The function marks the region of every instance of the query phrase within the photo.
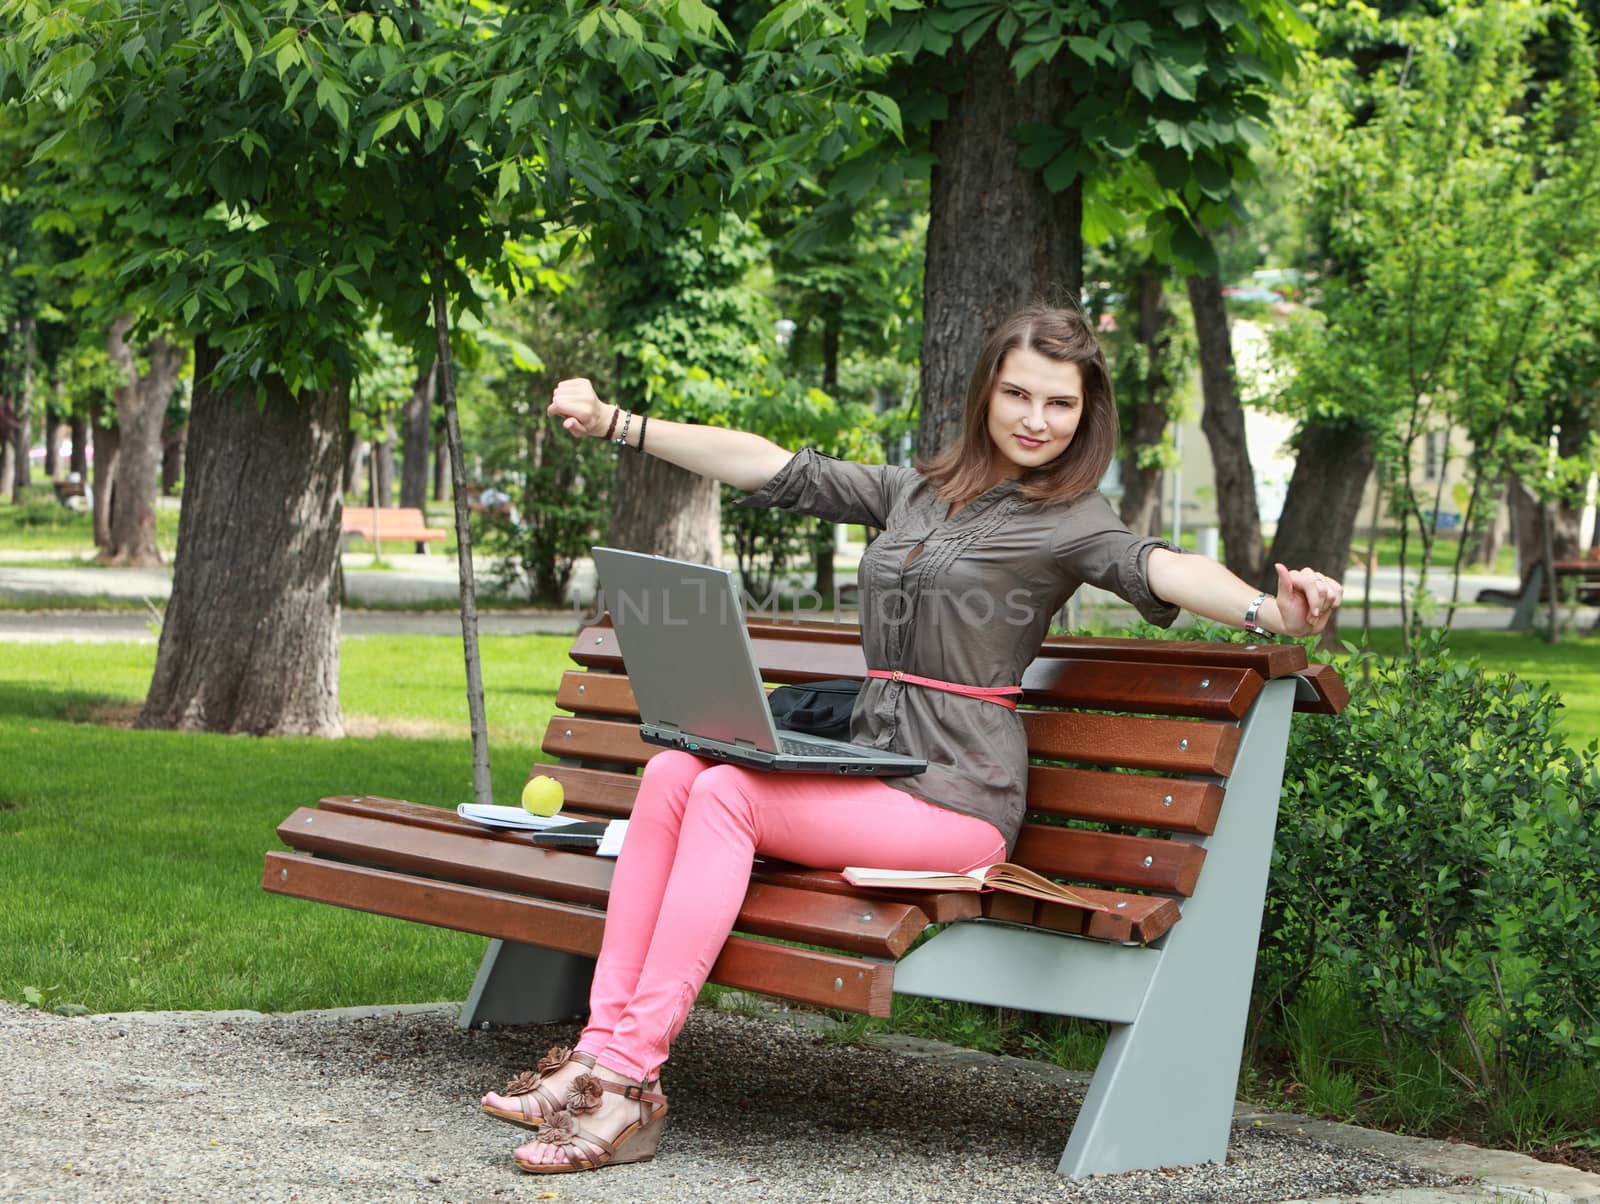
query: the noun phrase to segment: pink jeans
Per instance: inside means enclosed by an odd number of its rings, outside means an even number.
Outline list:
[[[713,763],[676,750],[658,753],[646,766],[610,892],[604,937],[591,988],[589,1021],[576,1048],[591,1054],[606,1068],[642,1081],[654,1079],[733,926],[747,887],[757,853],[817,868],[839,869],[846,865],[961,871],[1004,860],[1005,846],[999,831],[988,822],[931,805],[876,779],[769,773]]]

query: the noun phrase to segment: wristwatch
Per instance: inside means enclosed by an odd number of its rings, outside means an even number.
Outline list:
[[[1243,622],[1244,629],[1257,635],[1267,636],[1271,633],[1256,622],[1257,616],[1262,606],[1269,596],[1266,592],[1260,592],[1246,609]]]

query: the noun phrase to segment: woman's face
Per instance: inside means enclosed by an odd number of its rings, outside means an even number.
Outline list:
[[[999,452],[1005,476],[1013,479],[1050,463],[1065,451],[1077,431],[1083,409],[1082,371],[1076,363],[1055,361],[1027,348],[1014,348],[1003,357],[989,400],[987,432]]]

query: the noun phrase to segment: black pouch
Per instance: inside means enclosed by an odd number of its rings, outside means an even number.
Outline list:
[[[851,714],[862,683],[852,680],[825,680],[799,685],[778,687],[769,696],[769,705],[777,727],[782,730],[803,732],[834,739],[849,740]]]

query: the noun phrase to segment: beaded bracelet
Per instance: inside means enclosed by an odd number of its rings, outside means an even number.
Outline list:
[[[621,432],[616,438],[614,442],[619,448],[627,445],[627,438],[633,415],[631,411],[626,413],[624,418]]]

